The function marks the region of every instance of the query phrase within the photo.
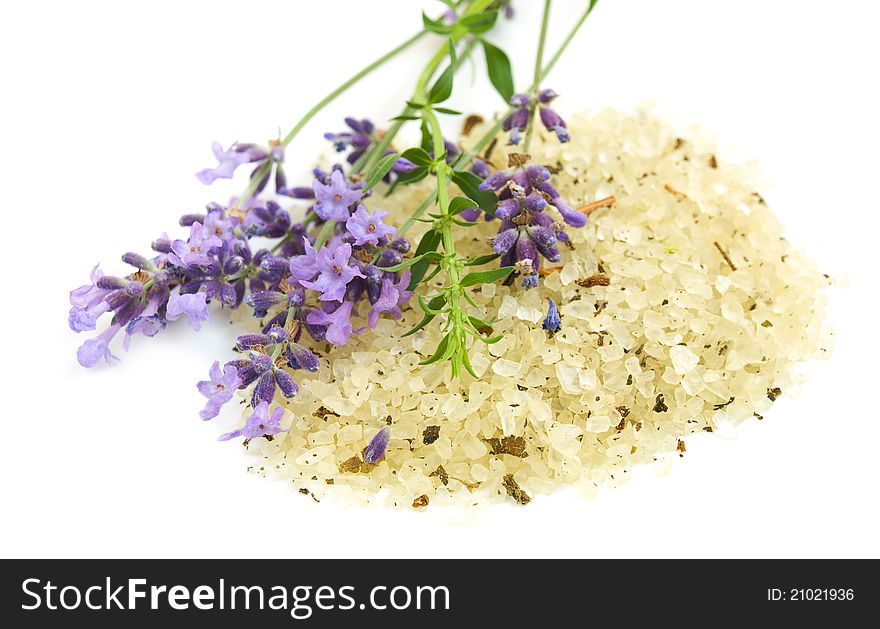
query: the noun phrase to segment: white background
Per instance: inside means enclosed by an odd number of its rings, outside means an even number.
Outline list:
[[[240,182],[207,190],[192,174],[212,162],[210,141],[265,141],[286,129],[327,90],[420,28],[419,8],[436,12],[440,3],[404,1],[204,2],[5,2],[0,19],[0,155],[5,221],[2,325],[3,445],[0,455],[0,556],[465,556],[878,556],[878,348],[876,324],[878,193],[877,7],[869,2],[603,0],[547,83],[561,93],[562,112],[610,105],[629,108],[648,98],[676,124],[697,123],[717,133],[723,156],[758,157],[769,183],[762,192],[786,225],[789,239],[806,249],[828,273],[850,275],[850,288],[831,290],[831,321],[839,333],[834,359],[819,365],[800,397],[781,399],[763,421],[745,424],[737,440],[689,439],[687,455],[665,479],[643,469],[630,484],[586,502],[564,490],[525,508],[507,504],[491,509],[470,525],[450,524],[441,513],[356,508],[325,501],[319,505],[279,484],[247,474],[242,447],[214,440],[229,425],[199,421],[200,398],[194,386],[215,358],[227,355],[233,333],[222,317],[198,334],[176,325],[151,341],[137,337],[119,365],[86,370],[75,365],[75,349],[84,339],[67,329],[67,291],[82,284],[97,261],[110,273],[123,271],[117,256],[128,250],[147,251],[150,240],[175,226],[179,215],[236,192]],[[305,172],[321,143],[320,132],[340,128],[343,115],[394,116],[436,40],[427,41],[329,107],[287,152],[292,173]],[[519,86],[530,78],[540,7],[538,0],[516,0],[517,16],[490,36],[511,52]],[[502,105],[489,89],[465,88],[449,106],[490,113]],[[583,2],[556,0],[550,34],[551,51]]]

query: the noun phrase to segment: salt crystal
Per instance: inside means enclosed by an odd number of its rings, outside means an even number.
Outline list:
[[[669,349],[669,357],[676,372],[681,375],[685,374],[693,370],[699,362],[699,357],[685,345],[677,345]]]
[[[520,373],[522,366],[520,363],[502,358],[497,358],[492,364],[492,371],[502,377],[513,377]]]

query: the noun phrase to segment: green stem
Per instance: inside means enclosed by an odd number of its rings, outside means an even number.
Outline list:
[[[382,157],[406,121],[403,117],[415,114],[415,109],[407,105],[402,111],[399,117],[387,131],[381,140],[362,155],[354,164],[352,168],[353,173],[369,172]],[[425,90],[428,82],[435,73],[447,52],[447,48],[443,46],[428,63],[420,76],[413,93],[411,100],[416,101]],[[469,58],[477,43],[477,39],[471,39],[457,56],[453,66],[453,72],[457,71],[465,59]],[[470,5],[465,13],[467,15],[481,11],[491,4],[492,0],[478,0]]]
[[[542,70],[539,83],[548,76],[551,71],[575,36],[580,28],[592,11],[599,0],[590,0],[587,8],[578,20],[572,27],[554,54]]]
[[[318,112],[357,82],[388,61],[408,48],[427,33],[424,29],[365,67],[328,94],[311,108],[294,126],[281,141],[282,146],[287,146]],[[271,171],[272,163],[267,160],[258,170],[243,192],[236,200],[236,205],[240,208],[244,207],[254,194],[259,183]]]
[[[534,127],[535,115],[537,111],[537,91],[540,86],[542,71],[543,54],[545,45],[551,5],[552,0],[545,0],[544,5],[540,32],[535,62],[532,89],[530,92],[531,100],[529,107],[529,113],[523,148],[523,152],[527,154],[530,144]]]
[[[363,164],[356,163],[351,170],[355,173],[369,172],[381,158],[405,122],[403,119],[397,119],[380,141],[365,153],[366,158]],[[448,53],[448,46],[444,45],[433,56],[423,70],[418,79],[414,93],[413,100],[423,93],[428,82]],[[401,116],[412,115],[415,110],[408,105],[402,111]]]
[[[331,219],[324,224],[318,234],[313,248],[317,251],[329,240],[337,223],[336,221]]]
[[[327,95],[307,112],[282,140],[282,145],[287,146],[313,117],[324,107],[361,79],[410,46],[425,35],[426,31],[421,31],[364,68]]]
[[[451,365],[453,378],[459,377],[462,364],[462,352],[465,346],[466,336],[460,299],[462,290],[460,285],[459,266],[449,209],[448,175],[449,167],[444,160],[436,165],[436,196],[441,218],[437,221],[435,229],[439,228],[442,243],[446,256],[442,261],[443,267],[447,274],[449,286],[446,292],[446,302],[449,308],[448,330]],[[441,128],[435,113],[429,106],[422,109],[422,115],[432,135],[434,155],[439,157],[444,151],[444,141]]]
[[[572,27],[556,51],[529,88],[529,92],[533,92],[551,71],[573,39],[591,12],[598,0],[590,0],[588,7],[578,20]],[[455,169],[460,169],[470,164],[474,157],[495,138],[502,128],[503,120],[515,109],[511,107],[500,115],[494,125],[484,133],[473,147],[460,155],[453,165]],[[436,196],[436,190],[428,195],[428,196],[403,224],[398,231],[402,236],[433,203]]]
[[[284,329],[288,332],[293,319],[295,312],[296,308],[290,307],[287,311],[284,324]],[[278,343],[275,347],[272,352],[271,359],[273,363],[279,357],[283,347],[283,344]]]

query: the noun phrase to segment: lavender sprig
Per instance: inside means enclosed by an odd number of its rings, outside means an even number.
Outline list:
[[[526,95],[513,95],[513,80],[507,55],[483,38],[507,3],[476,0],[452,5],[447,19],[425,21],[425,29],[359,72],[309,110],[284,138],[266,143],[213,144],[217,165],[196,173],[204,184],[232,177],[241,166],[251,167],[250,180],[243,193],[226,205],[210,203],[204,212],[184,215],[179,222],[190,230],[187,239],[172,240],[164,234],[153,242],[151,257],[127,252],[122,260],[135,269],[124,277],[106,276],[95,266],[89,283],[71,292],[70,328],[77,332],[96,330],[98,318],[110,315],[110,327],[79,347],[78,360],[85,367],[116,360],[110,349],[111,340],[122,331],[125,350],[135,335],[154,336],[170,322],[185,318],[196,331],[209,317],[212,302],[231,309],[246,304],[261,321],[260,333],[240,335],[235,346],[241,356],[222,365],[217,360],[197,387],[207,401],[199,416],[214,419],[236,390],[247,390],[253,412],[242,428],[222,435],[220,439],[270,437],[281,432],[282,409],[270,410],[277,399],[294,397],[300,388],[293,375],[299,370],[317,371],[321,363],[307,341],[344,345],[355,334],[376,326],[383,314],[399,320],[417,285],[443,271],[448,283],[438,294],[418,298],[426,316],[416,330],[439,314],[447,315],[443,340],[427,363],[449,359],[454,377],[463,369],[473,374],[467,352],[469,335],[491,344],[499,339],[482,336],[490,324],[464,312],[470,287],[520,274],[526,287],[536,286],[540,259],[559,260],[557,241],[567,242],[567,235],[545,210],[552,204],[567,224],[581,227],[587,218],[568,207],[550,183],[547,169],[521,161],[510,171],[495,173],[474,156],[503,125],[513,134],[525,130],[527,147],[531,122],[537,109],[545,126],[566,142],[565,122],[548,106],[556,92],[537,88],[590,10],[595,0],[547,67],[539,71],[549,5],[547,1],[534,83]],[[347,166],[338,163],[327,172],[316,169],[310,186],[289,186],[284,170],[285,148],[319,110],[368,73],[412,44],[428,31],[449,39],[420,74],[412,99],[385,135],[368,120],[346,118],[347,131],[325,135],[339,152],[348,151]],[[437,116],[458,114],[439,105],[451,95],[455,70],[479,42],[485,52],[489,79],[502,97],[515,105],[467,154],[443,138]],[[382,179],[396,187],[430,176],[435,177],[435,192],[399,230],[385,221],[389,214],[373,204],[373,189]],[[457,253],[454,229],[471,227],[482,212],[488,220],[501,219],[491,254],[465,259]],[[422,144],[397,154],[391,144],[400,127],[410,119],[422,120]],[[312,204],[298,223],[276,200],[261,198],[272,180],[275,195]],[[409,259],[403,260],[412,247],[403,234],[415,219],[433,225]],[[388,445],[388,428],[378,432],[363,454],[367,463],[380,459]],[[500,258],[501,269],[468,271]],[[544,327],[559,321],[553,302]],[[437,212],[422,220],[421,215],[436,198]],[[452,198],[450,186],[455,185],[465,194]],[[259,245],[264,238],[276,241],[268,249]],[[450,62],[435,80],[435,75],[446,58]]]

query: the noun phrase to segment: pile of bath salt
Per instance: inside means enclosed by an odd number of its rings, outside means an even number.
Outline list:
[[[563,248],[563,261],[544,276],[538,290],[484,284],[474,296],[484,319],[498,314],[493,333],[505,336],[497,345],[472,344],[471,362],[479,378],[450,379],[448,364],[418,365],[435,349],[442,331],[436,320],[414,336],[401,336],[422,318],[418,307],[407,309],[401,322],[384,319],[343,348],[317,347],[323,365],[318,373],[300,376],[300,395],[286,403],[284,424],[291,432],[249,442],[248,451],[260,458],[250,469],[289,482],[297,490],[318,500],[329,494],[414,508],[455,503],[469,507],[508,500],[524,503],[563,485],[574,485],[590,496],[598,487],[620,485],[634,465],[669,459],[685,451],[688,434],[732,431],[735,423],[766,414],[779,394],[799,385],[802,361],[831,354],[831,333],[822,326],[827,278],[783,237],[780,225],[741,167],[720,161],[699,138],[679,138],[671,127],[647,114],[604,113],[570,117],[571,142],[564,145],[537,136],[532,148],[533,160],[559,169],[553,183],[574,208],[613,196],[592,213],[586,228],[569,230],[574,248]],[[399,224],[424,198],[426,187],[399,188],[390,198],[375,197]],[[374,465],[362,464],[362,451],[370,439],[387,424],[392,436],[385,457]],[[462,254],[485,253],[497,221],[467,231]],[[549,296],[559,304],[563,327],[552,336],[540,328]],[[502,139],[490,159],[497,169],[508,165]],[[473,129],[462,145],[481,134],[485,124]]]

